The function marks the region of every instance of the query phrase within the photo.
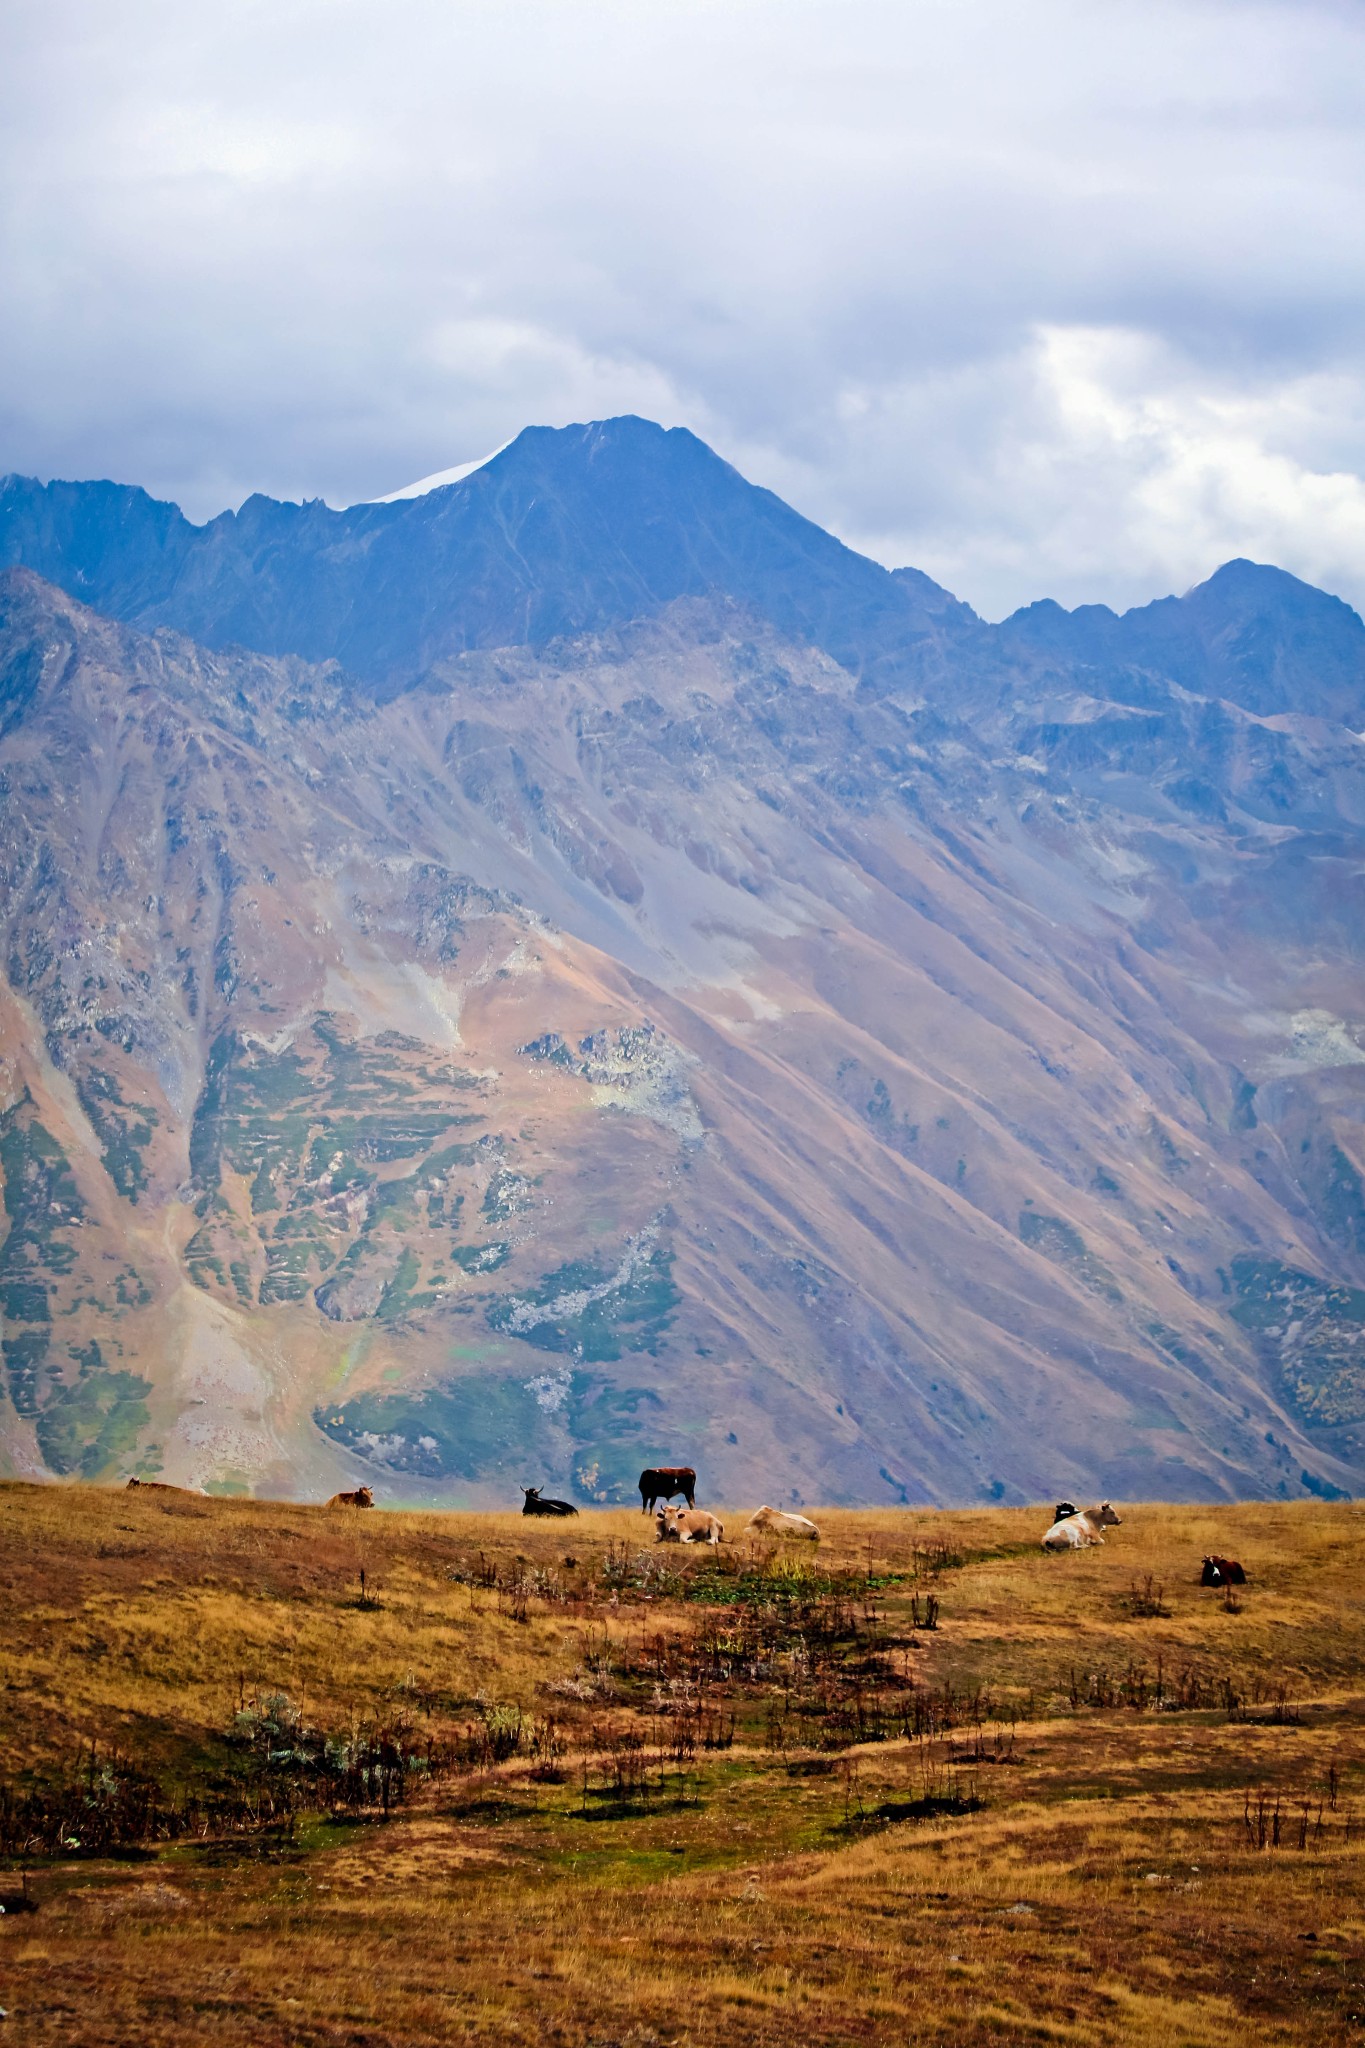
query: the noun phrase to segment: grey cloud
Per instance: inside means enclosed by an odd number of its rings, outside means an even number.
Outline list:
[[[30,4],[13,7],[1,71],[0,467],[140,480],[202,518],[254,489],[347,502],[486,451],[524,425],[634,410],[688,426],[854,543],[938,573],[987,613],[1040,594],[1130,602],[1197,577],[1228,553],[1263,553],[1365,599],[1361,211],[1365,34],[1355,11],[1295,4],[985,4],[985,0],[538,0],[302,0]]]

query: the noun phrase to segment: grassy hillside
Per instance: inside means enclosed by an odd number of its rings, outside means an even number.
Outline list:
[[[829,1513],[819,1551],[744,1543],[737,1514],[719,1556],[653,1546],[640,1516],[603,1510],[557,1525],[504,1515],[360,1514],[249,1501],[13,1485],[0,1488],[5,1630],[0,1789],[0,1998],[11,2043],[493,2043],[1078,2042],[1197,2044],[1342,2041],[1360,2024],[1365,1791],[1361,1691],[1365,1510],[1347,1504],[1128,1509],[1103,1551],[1041,1555],[1041,1511]],[[1251,1584],[1232,1598],[1198,1588],[1200,1556],[1211,1548],[1243,1558]]]

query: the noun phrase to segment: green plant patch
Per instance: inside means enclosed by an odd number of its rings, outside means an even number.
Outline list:
[[[318,1407],[313,1419],[327,1435],[350,1450],[389,1469],[430,1478],[485,1478],[500,1472],[531,1483],[553,1456],[549,1420],[525,1382],[509,1377],[482,1375],[452,1380],[442,1388],[418,1394],[365,1393],[339,1404]]]
[[[1320,1206],[1329,1234],[1358,1254],[1365,1253],[1365,1189],[1354,1165],[1339,1146],[1333,1145],[1328,1156],[1325,1188]]]
[[[478,1112],[449,1099],[484,1085],[476,1076],[416,1063],[420,1042],[393,1032],[371,1040],[350,1036],[334,1014],[322,1013],[281,1053],[227,1033],[214,1043],[191,1137],[191,1159],[204,1227],[187,1248],[186,1263],[195,1282],[247,1302],[257,1261],[248,1254],[224,1194],[223,1175],[229,1171],[248,1181],[253,1227],[266,1263],[258,1298],[263,1306],[303,1300],[312,1292],[322,1313],[334,1318],[399,1320],[439,1305],[439,1293],[420,1290],[422,1249],[401,1240],[421,1226],[445,1228],[446,1175],[476,1163],[477,1148],[453,1133],[483,1121]],[[471,1270],[486,1270],[506,1254],[484,1247],[467,1256]],[[349,1208],[333,1198],[363,1191],[364,1203]],[[412,1171],[385,1173],[407,1161]]]
[[[466,1272],[478,1273],[495,1271],[510,1259],[510,1245],[503,1240],[488,1243],[453,1247],[450,1255],[453,1263]]]
[[[260,1285],[259,1299],[263,1306],[277,1302],[302,1300],[315,1285],[315,1278],[325,1274],[334,1262],[333,1255],[321,1233],[307,1220],[286,1218],[281,1220],[266,1247],[267,1266]]]
[[[37,1413],[39,1402],[40,1378],[49,1353],[49,1337],[46,1329],[29,1329],[6,1333],[3,1339],[3,1351],[9,1395],[17,1414],[31,1417]]]
[[[77,1067],[75,1078],[78,1096],[102,1147],[102,1161],[117,1191],[135,1203],[146,1184],[145,1154],[160,1119],[154,1106],[126,1103],[116,1078],[105,1069],[84,1065]]]
[[[120,1306],[138,1308],[146,1306],[153,1300],[151,1290],[134,1268],[126,1267],[115,1279],[115,1296]]]
[[[1231,1311],[1235,1320],[1254,1334],[1277,1367],[1286,1394],[1305,1422],[1331,1428],[1365,1420],[1365,1290],[1333,1284],[1273,1258],[1244,1254],[1233,1260],[1232,1273],[1237,1300]]]
[[[0,1165],[4,1178],[4,1202],[9,1226],[0,1254],[0,1285],[23,1282],[41,1273],[66,1274],[76,1255],[65,1234],[85,1218],[85,1210],[66,1153],[39,1120],[28,1091],[0,1119]],[[6,1309],[6,1314],[23,1319],[16,1310]]]
[[[420,1276],[420,1261],[411,1247],[405,1247],[401,1254],[396,1272],[385,1287],[377,1312],[380,1320],[396,1320],[408,1312],[413,1300],[413,1291]]]
[[[1080,1232],[1065,1219],[1026,1208],[1020,1211],[1018,1224],[1019,1234],[1024,1244],[1052,1262],[1067,1269],[1090,1290],[1113,1302],[1122,1300],[1121,1292],[1110,1269],[1089,1251]]]
[[[53,1472],[92,1480],[103,1476],[120,1458],[134,1451],[139,1434],[150,1420],[145,1397],[152,1393],[151,1383],[129,1371],[85,1368],[78,1382],[52,1397],[37,1418],[37,1435],[44,1459]]]
[[[616,1269],[595,1261],[573,1261],[544,1276],[527,1294],[496,1299],[485,1311],[490,1329],[513,1335],[543,1351],[574,1354],[587,1363],[614,1361],[625,1352],[655,1351],[682,1298],[672,1279],[673,1253],[668,1246],[655,1245],[646,1251],[628,1252]]]
[[[597,1374],[577,1369],[570,1374],[563,1411],[574,1443],[572,1470],[577,1497],[606,1504],[638,1501],[638,1475],[643,1468],[666,1461],[672,1446],[659,1424],[665,1403],[654,1388],[615,1385]]]

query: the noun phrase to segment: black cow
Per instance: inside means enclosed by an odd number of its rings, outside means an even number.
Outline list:
[[[1244,1568],[1239,1561],[1215,1555],[1204,1557],[1200,1584],[1205,1587],[1216,1587],[1228,1585],[1245,1585],[1247,1581]]]
[[[553,1498],[543,1498],[539,1488],[522,1488],[524,1496],[523,1516],[548,1516],[553,1517],[576,1516],[580,1510],[574,1504]]]
[[[648,1514],[654,1509],[656,1502],[669,1500],[676,1494],[684,1494],[689,1508],[695,1508],[696,1473],[693,1468],[647,1468],[640,1474],[639,1485],[642,1502],[642,1512]]]
[[[1075,1504],[1068,1501],[1061,1501],[1054,1506],[1054,1524],[1076,1514],[1078,1510]]]

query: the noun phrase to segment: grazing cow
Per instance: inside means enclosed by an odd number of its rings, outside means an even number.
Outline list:
[[[360,1509],[368,1509],[374,1506],[372,1490],[367,1486],[362,1486],[353,1491],[340,1492],[332,1496],[326,1504],[328,1508],[345,1507]]]
[[[1107,1501],[1057,1520],[1041,1539],[1042,1547],[1052,1550],[1083,1547],[1104,1542],[1103,1527],[1120,1526],[1120,1518]]]
[[[642,1501],[642,1512],[648,1514],[658,1501],[669,1501],[674,1495],[682,1494],[686,1499],[689,1508],[695,1507],[696,1474],[693,1468],[647,1468],[640,1474],[639,1485]]]
[[[574,1504],[557,1499],[542,1497],[540,1489],[523,1487],[524,1503],[522,1512],[524,1516],[576,1516],[580,1510]]]
[[[1215,1555],[1204,1556],[1200,1584],[1205,1587],[1216,1587],[1230,1585],[1246,1585],[1246,1571],[1239,1561]]]
[[[757,1532],[820,1541],[820,1531],[814,1522],[803,1516],[779,1510],[766,1505],[759,1508],[746,1526],[745,1534]]]
[[[656,1510],[656,1541],[679,1543],[705,1542],[714,1547],[723,1540],[724,1530],[719,1518],[705,1510],[686,1509],[663,1504]]]
[[[127,1482],[127,1490],[144,1490],[199,1497],[205,1497],[200,1489],[183,1488],[168,1483],[141,1479],[134,1475]]]

